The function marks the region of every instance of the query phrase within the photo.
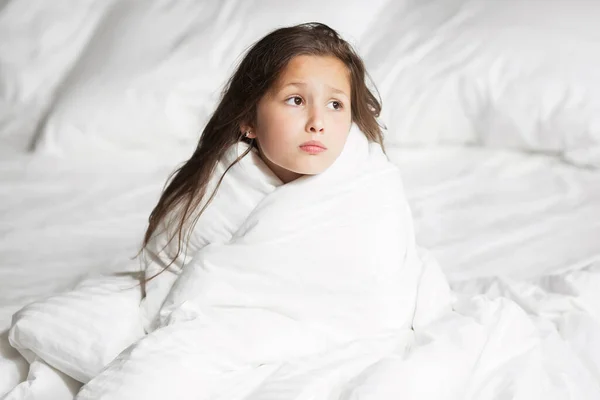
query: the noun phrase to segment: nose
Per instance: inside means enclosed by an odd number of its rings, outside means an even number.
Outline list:
[[[314,107],[313,107],[310,113],[306,126],[306,131],[313,134],[317,133],[324,134],[324,124],[322,112]]]

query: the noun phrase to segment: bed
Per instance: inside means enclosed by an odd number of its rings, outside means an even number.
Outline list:
[[[29,363],[7,341],[12,315],[25,305],[64,291],[93,276],[134,270],[140,266],[134,258],[150,213],[170,172],[190,153],[236,59],[250,43],[275,27],[312,20],[331,24],[358,48],[382,97],[387,156],[400,168],[414,219],[418,243],[432,251],[457,295],[483,294],[492,298],[508,297],[533,317],[550,323],[600,389],[600,228],[600,71],[593,67],[600,62],[600,6],[587,1],[512,1],[499,4],[490,0],[414,1],[371,1],[368,8],[360,1],[304,2],[293,11],[276,1],[249,2],[99,1],[20,2],[8,0],[0,4],[0,364],[0,398],[70,399],[79,387],[60,375],[30,371]]]

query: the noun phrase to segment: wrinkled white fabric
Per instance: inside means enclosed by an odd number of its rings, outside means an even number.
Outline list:
[[[389,162],[377,143],[369,143],[360,130],[353,128],[341,157],[323,174],[302,177],[286,185],[279,185],[261,199],[227,243],[217,241],[202,247],[178,275],[159,313],[158,330],[133,347],[89,387],[91,391],[113,371],[147,356],[177,336],[179,343],[188,341],[181,334],[186,331],[195,348],[181,348],[182,354],[166,356],[163,366],[170,365],[166,360],[178,360],[180,356],[194,354],[201,371],[210,375],[232,370],[321,353],[331,348],[374,336],[396,332],[405,334],[410,330],[415,310],[418,285],[422,270],[415,244],[410,212],[403,191],[398,169]],[[257,157],[239,167],[231,177],[226,175],[219,190],[241,192],[241,200],[254,188],[253,179],[263,161]],[[217,197],[211,205],[216,216],[222,205]],[[238,202],[228,195],[226,204]],[[270,174],[263,174],[262,181],[271,179]],[[239,186],[244,177],[247,183]]]
[[[176,213],[170,215],[160,224],[144,251],[146,284],[146,295],[142,303],[146,331],[152,331],[157,328],[159,311],[166,296],[183,266],[190,262],[194,254],[209,244],[224,243],[228,242],[250,213],[266,195],[272,192],[283,183],[261,160],[257,152],[253,149],[230,168],[219,186],[211,203],[199,217],[189,236],[183,236],[180,244],[178,239]],[[229,149],[217,164],[206,190],[206,195],[197,208],[191,219],[197,216],[197,212],[205,206],[208,198],[215,190],[221,177],[234,161],[248,149],[248,145],[240,142]],[[177,250],[181,244],[181,251]]]
[[[215,399],[378,399],[403,398],[442,399],[593,399],[600,395],[598,380],[551,327],[533,319],[512,300],[462,296],[452,300],[448,286],[435,261],[415,244],[411,217],[397,168],[390,164],[378,145],[369,142],[354,128],[342,155],[327,172],[278,186],[262,198],[227,242],[209,243],[199,250],[175,277],[156,317],[155,330],[128,348],[80,391],[77,399]]]

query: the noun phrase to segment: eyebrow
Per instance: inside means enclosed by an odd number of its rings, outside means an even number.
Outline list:
[[[347,97],[349,98],[348,94],[346,93],[342,90],[334,87],[327,84],[325,84],[332,92],[342,94]],[[282,89],[287,88],[285,87],[293,85],[298,86],[306,86],[308,85],[304,82],[290,82],[280,88]]]

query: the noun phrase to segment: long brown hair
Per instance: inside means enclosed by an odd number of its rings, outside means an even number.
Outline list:
[[[168,244],[177,236],[178,245],[177,252],[165,269],[173,263],[180,254],[185,231],[185,237],[189,238],[199,217],[209,204],[218,189],[218,185],[200,211],[196,210],[205,196],[208,184],[215,167],[228,148],[239,141],[254,143],[242,135],[241,124],[255,124],[257,104],[273,85],[292,58],[299,55],[335,56],[346,65],[350,73],[351,85],[351,109],[352,119],[370,141],[377,142],[383,147],[382,131],[377,120],[381,110],[380,102],[367,87],[365,65],[350,44],[343,40],[335,30],[321,23],[307,23],[275,30],[254,44],[247,52],[223,90],[221,100],[203,131],[193,155],[170,176],[159,200],[151,213],[139,255],[147,246],[160,224],[172,213],[178,213],[176,234],[169,238]],[[249,152],[250,148],[224,172],[219,184],[229,169]]]

